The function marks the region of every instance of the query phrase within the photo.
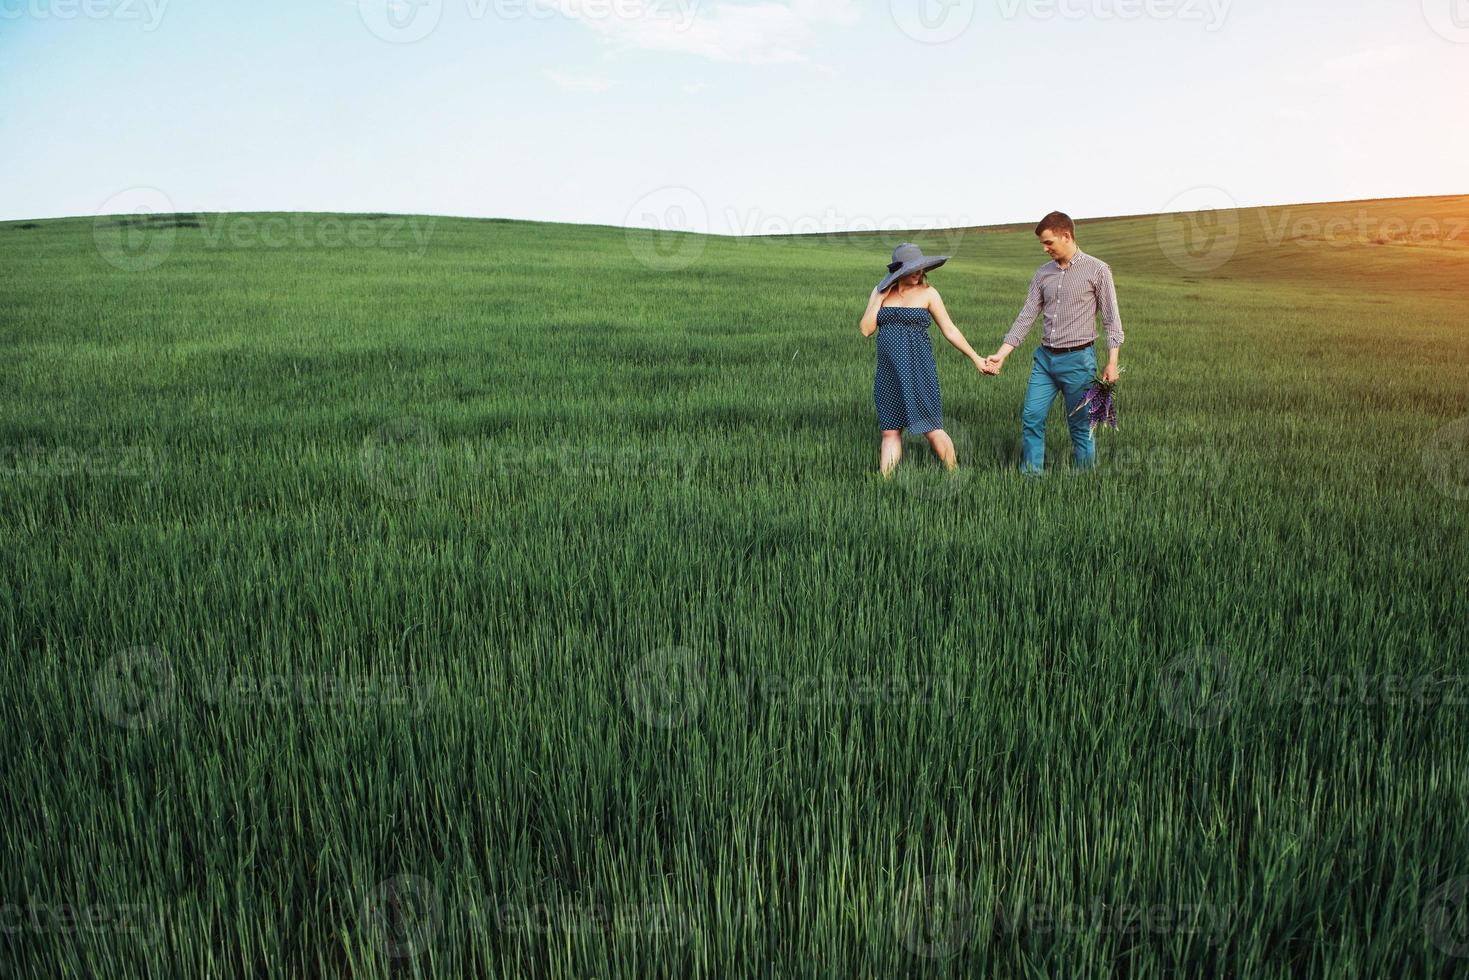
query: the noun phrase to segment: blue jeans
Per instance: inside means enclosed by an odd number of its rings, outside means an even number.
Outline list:
[[[1095,447],[1086,410],[1076,411],[1096,375],[1097,365],[1095,347],[1063,354],[1055,354],[1042,347],[1036,349],[1023,409],[1021,472],[1032,476],[1043,475],[1045,423],[1058,391],[1062,393],[1074,452],[1074,464],[1077,469],[1088,470],[1096,466]]]

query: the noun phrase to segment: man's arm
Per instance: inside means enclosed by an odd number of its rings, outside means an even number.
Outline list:
[[[1005,360],[1013,350],[1022,344],[1043,308],[1043,302],[1040,284],[1040,272],[1036,273],[1031,282],[1025,304],[997,352],[986,360],[992,367],[991,373],[998,374]]]
[[[1114,279],[1110,267],[1102,263],[1096,290],[1098,308],[1107,337],[1109,352],[1108,364],[1103,372],[1103,380],[1114,383],[1120,375],[1119,358],[1121,345],[1124,341],[1124,332],[1116,292]]]

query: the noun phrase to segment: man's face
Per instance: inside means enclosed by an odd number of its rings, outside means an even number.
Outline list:
[[[1069,233],[1059,232],[1047,228],[1040,234],[1039,239],[1046,254],[1053,259],[1067,259],[1074,253],[1074,240]]]

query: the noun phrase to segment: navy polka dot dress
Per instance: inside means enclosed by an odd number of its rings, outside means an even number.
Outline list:
[[[932,317],[927,309],[886,306],[878,311],[877,361],[874,394],[880,429],[885,430],[906,430],[917,433],[926,433],[943,428],[941,397],[936,367],[928,329]]]

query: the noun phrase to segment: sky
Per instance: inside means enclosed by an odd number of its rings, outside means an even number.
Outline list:
[[[1217,207],[1468,193],[1469,0],[536,0],[0,0],[0,220],[130,212],[141,193],[156,210],[374,212],[516,218],[745,234],[960,226],[1030,221],[1055,208],[1081,218]]]

